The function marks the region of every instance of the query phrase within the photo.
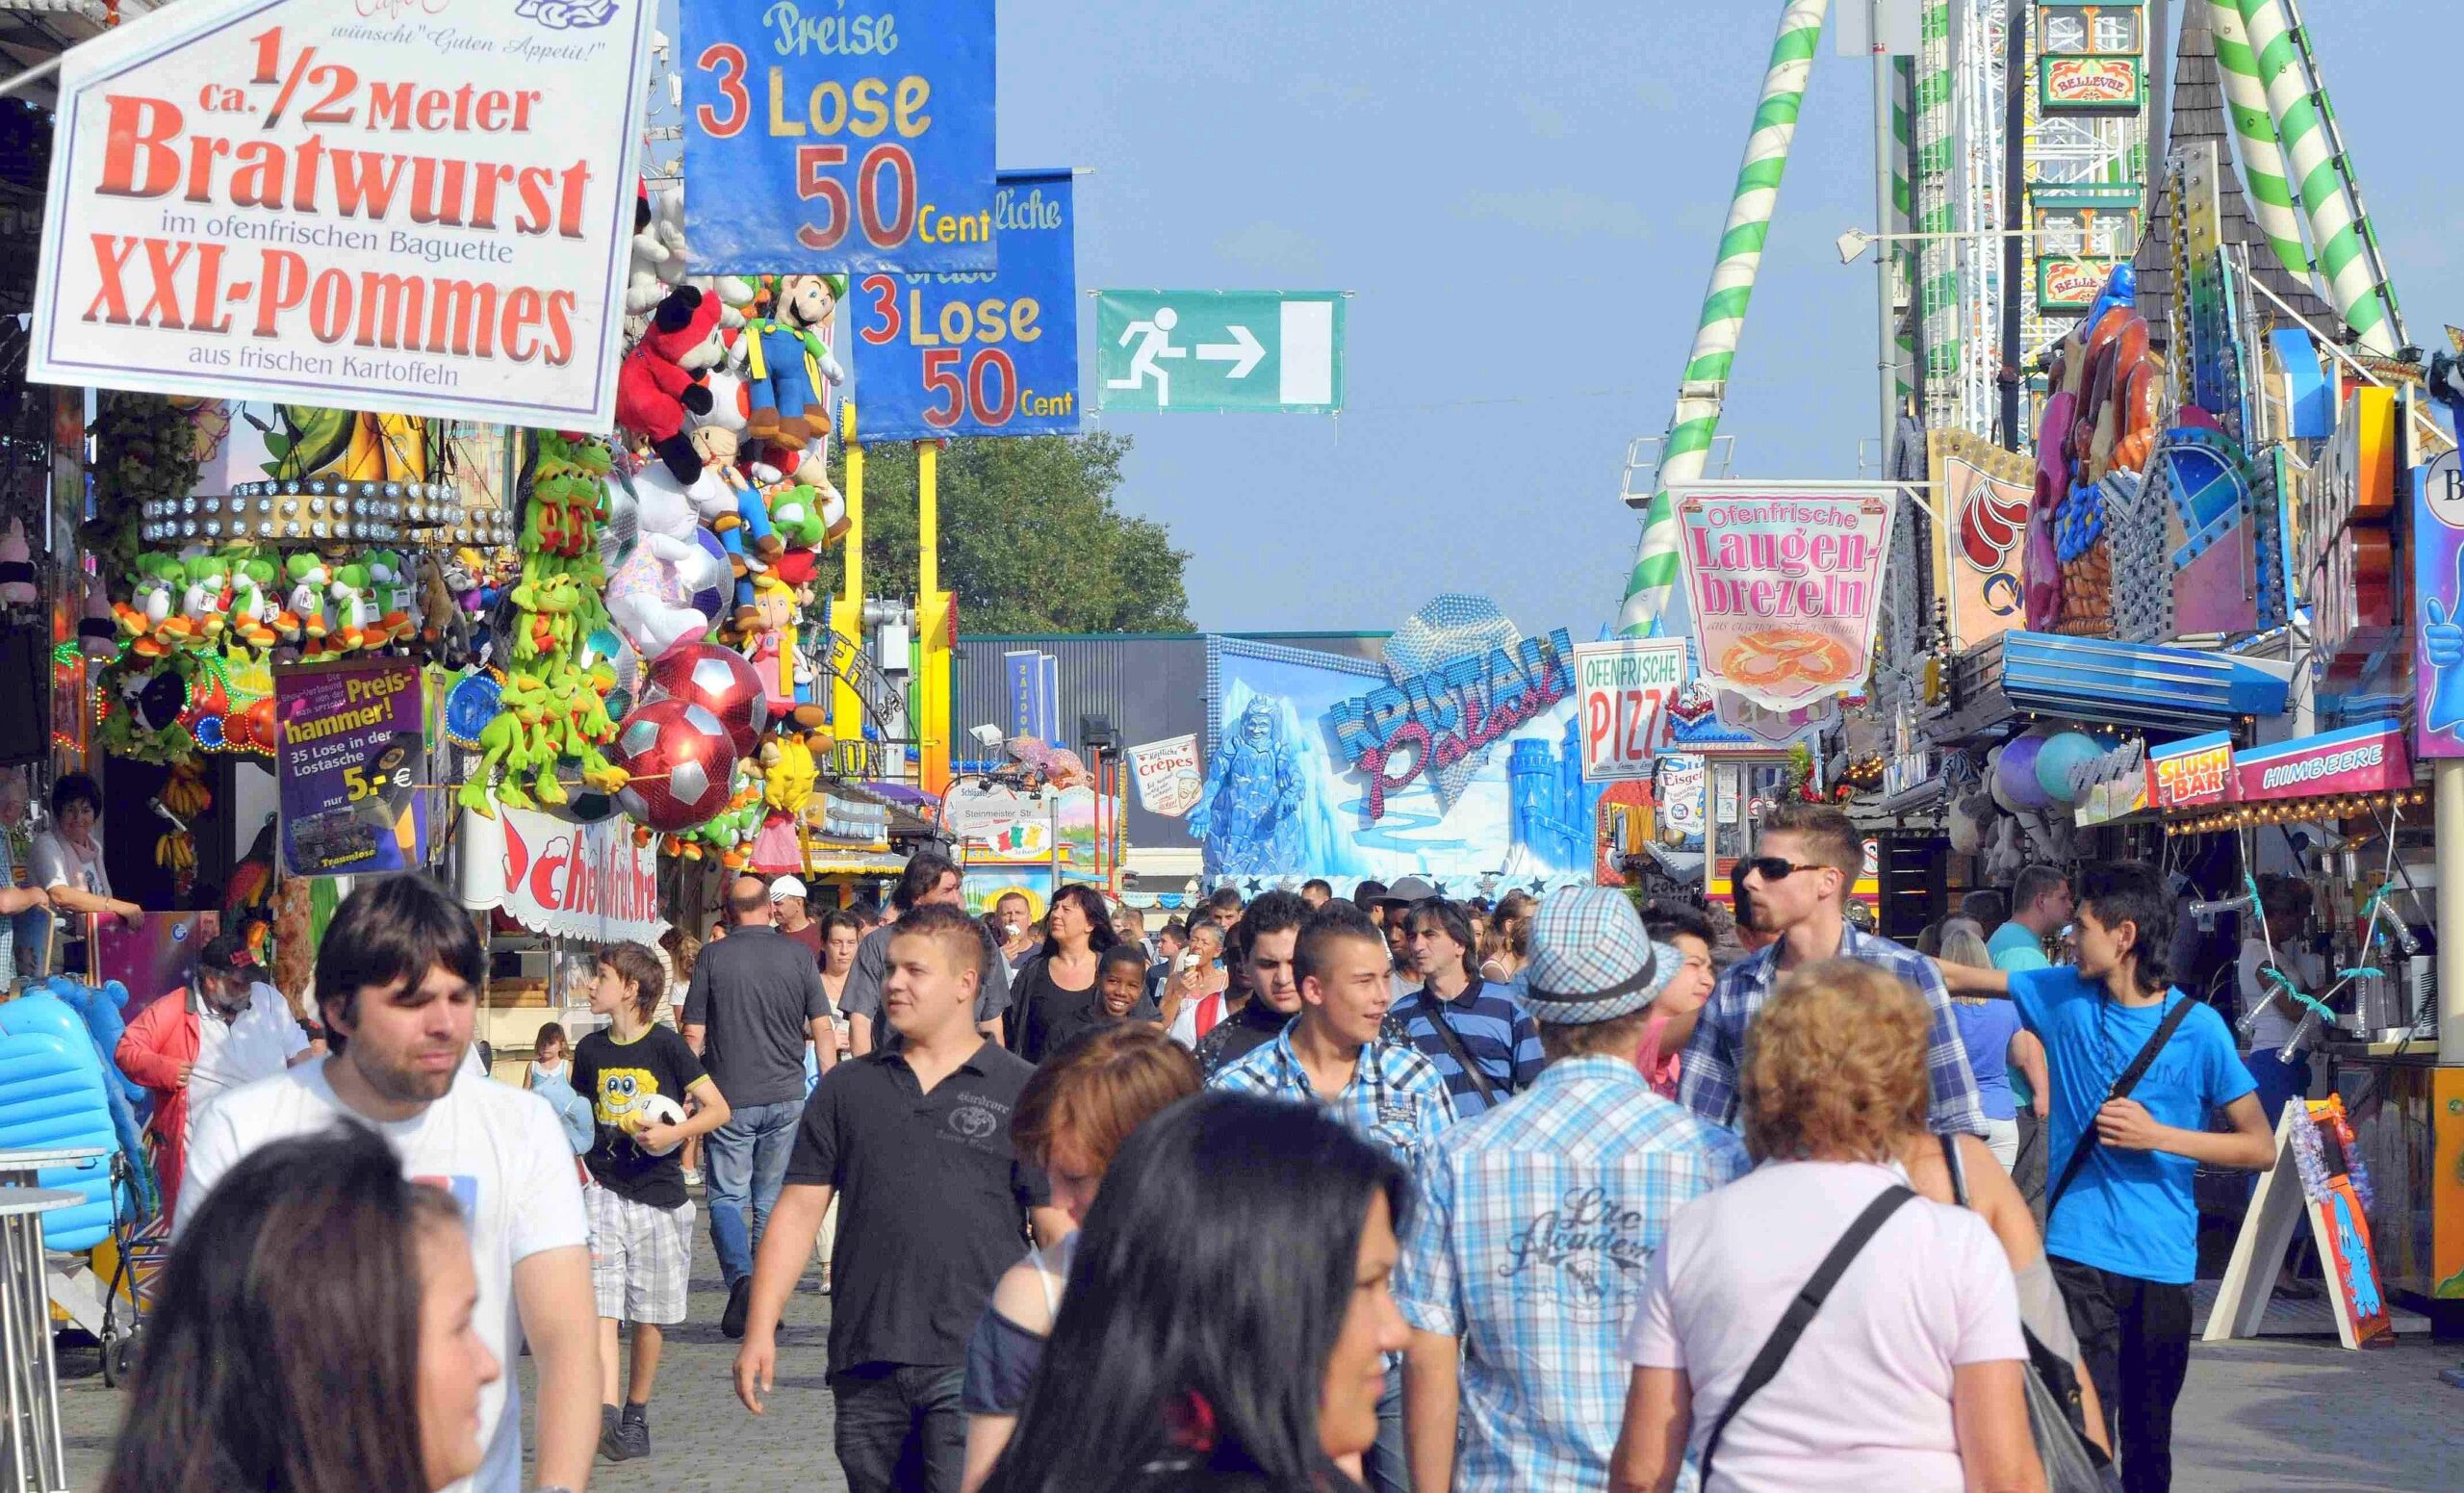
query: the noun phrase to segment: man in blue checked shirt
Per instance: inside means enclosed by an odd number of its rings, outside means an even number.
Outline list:
[[[1751,1164],[1736,1136],[1655,1094],[1633,1062],[1659,994],[1681,966],[1678,951],[1650,941],[1629,899],[1614,889],[1585,888],[1558,893],[1537,909],[1530,936],[1527,999],[1551,1064],[1519,1099],[1450,1129],[1425,1156],[1394,1282],[1397,1301],[1413,1332],[1406,1362],[1405,1424],[1414,1487],[1481,1493],[1546,1488],[1605,1493],[1629,1381],[1618,1345],[1640,1300],[1644,1272],[1676,1208],[1745,1172]]]
[[[1733,1129],[1738,1116],[1737,1083],[1749,1026],[1782,976],[1801,965],[1839,956],[1877,965],[1904,979],[1926,1002],[1932,1015],[1930,1127],[1938,1134],[1985,1134],[1985,1113],[1939,972],[1931,962],[1895,942],[1851,928],[1844,917],[1847,898],[1863,862],[1861,838],[1845,813],[1830,806],[1787,802],[1772,809],[1761,820],[1754,856],[1736,862],[1735,880],[1752,893],[1754,928],[1776,935],[1778,940],[1723,972],[1682,1058],[1679,1099],[1698,1115]]]
[[[1459,903],[1430,898],[1408,912],[1408,945],[1424,984],[1396,1004],[1389,1019],[1399,1018],[1405,1036],[1437,1068],[1450,1092],[1459,1117],[1474,1118],[1529,1086],[1538,1076],[1545,1058],[1531,1018],[1506,987],[1486,984],[1475,970],[1475,941],[1467,910]]]
[[[1214,1074],[1209,1087],[1320,1106],[1369,1141],[1385,1148],[1407,1171],[1416,1170],[1422,1156],[1457,1117],[1448,1088],[1434,1067],[1408,1044],[1381,1039],[1380,1028],[1392,1001],[1390,955],[1378,928],[1356,906],[1333,901],[1310,915],[1295,943],[1294,962],[1301,997],[1300,1012],[1276,1039]],[[1403,1444],[1401,1370],[1399,1360],[1389,1365],[1377,1444],[1363,1460],[1369,1485],[1379,1493],[1408,1493]]]

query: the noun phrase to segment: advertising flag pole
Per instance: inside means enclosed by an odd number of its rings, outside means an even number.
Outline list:
[[[1715,264],[1667,435],[1619,622],[1620,634],[1638,637],[1655,631],[1674,591],[1678,571],[1678,528],[1668,486],[1701,477],[1722,411],[1725,393],[1802,106],[1829,0],[1785,0]]]

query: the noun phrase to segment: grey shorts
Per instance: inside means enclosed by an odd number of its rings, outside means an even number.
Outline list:
[[[690,1201],[670,1210],[629,1199],[603,1186],[593,1185],[586,1190],[591,1238],[593,1285],[598,1316],[663,1326],[685,1321],[695,1207]]]

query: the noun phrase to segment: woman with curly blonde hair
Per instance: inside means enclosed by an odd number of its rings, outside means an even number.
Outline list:
[[[1690,1442],[1700,1454],[1706,1493],[1889,1488],[1905,1493],[2040,1493],[2046,1485],[2030,1432],[2022,1380],[2026,1354],[2011,1268],[1989,1226],[1971,1211],[1903,1197],[1842,1274],[1774,1375],[1728,1414],[1752,1364],[1792,1302],[1852,1223],[1909,1182],[1899,1162],[1905,1134],[1927,1123],[1929,1012],[1914,991],[1883,969],[1834,959],[1805,966],[1782,981],[1748,1034],[1740,1094],[1747,1146],[1760,1164],[1752,1174],[1679,1208],[1646,1275],[1643,1305],[1626,1345],[1634,1371],[1611,1477],[1620,1493],[1672,1489]]]

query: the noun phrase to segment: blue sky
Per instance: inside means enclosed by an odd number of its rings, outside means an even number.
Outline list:
[[[1166,524],[1186,550],[1192,618],[1204,629],[1384,629],[1445,589],[1490,593],[1527,632],[1563,626],[1585,637],[1615,613],[1638,529],[1616,497],[1629,439],[1664,429],[1778,13],[1779,0],[1525,0],[1513,5],[1382,0],[1046,0],[1000,6],[1000,161],[1005,167],[1081,166],[1078,263],[1083,287],[1347,289],[1348,411],[1340,417],[1113,415],[1104,425],[1135,439],[1123,506]],[[1836,58],[1825,35],[1725,420],[1742,475],[1854,477],[1858,440],[1875,426],[1872,262],[1842,268],[1831,241],[1872,219],[1870,72],[1864,61]],[[2430,0],[2312,1],[2317,45],[2417,340],[2439,343],[2441,319],[2464,320],[2464,269],[2444,118],[2464,37],[2464,8]]]

